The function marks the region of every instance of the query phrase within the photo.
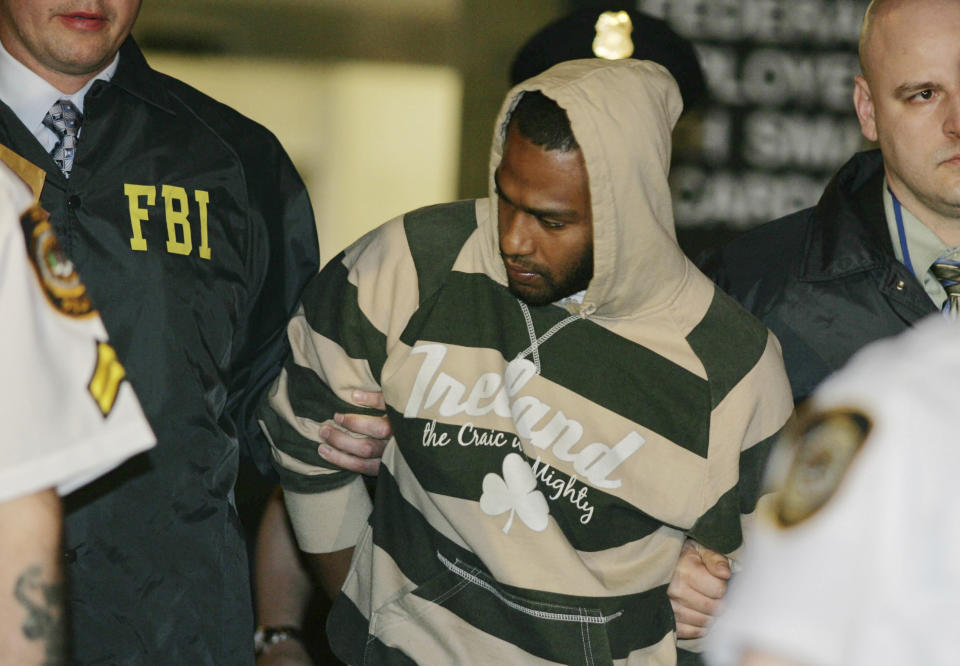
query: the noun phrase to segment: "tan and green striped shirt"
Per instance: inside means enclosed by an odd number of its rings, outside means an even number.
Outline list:
[[[486,199],[428,207],[397,218],[367,235],[327,266],[308,288],[289,330],[293,352],[262,413],[301,545],[320,553],[357,544],[350,574],[329,618],[328,633],[336,653],[348,663],[491,664],[675,664],[687,654],[678,647],[666,588],[686,536],[727,554],[741,547],[743,521],[755,510],[767,449],[793,409],[776,339],[686,260],[673,239],[661,141],[668,141],[676,85],[660,67],[636,61],[604,64],[583,61],[531,81],[566,108],[586,160],[594,205],[595,277],[573,313],[559,306],[528,307],[531,332],[521,304],[509,293],[496,247],[496,206]],[[377,483],[371,511],[356,476],[326,464],[316,453],[318,430],[337,412],[357,411],[348,400],[356,388],[383,391],[394,432]],[[596,188],[620,191],[595,143],[608,151],[623,151],[624,137],[595,138],[577,109],[596,106],[615,84],[663,126],[636,132],[647,139],[635,159],[658,167],[640,195],[625,195],[633,214],[612,212]],[[513,106],[508,97],[498,128]],[[612,99],[613,111],[630,101]]]

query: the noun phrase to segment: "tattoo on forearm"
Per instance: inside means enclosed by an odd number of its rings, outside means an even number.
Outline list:
[[[41,641],[46,649],[45,666],[60,666],[66,663],[65,645],[64,598],[65,594],[64,583],[60,581],[53,582],[44,579],[40,565],[32,565],[17,580],[14,592],[16,598],[28,613],[21,629],[25,638],[32,641]]]

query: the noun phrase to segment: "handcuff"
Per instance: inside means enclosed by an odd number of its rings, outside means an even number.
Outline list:
[[[300,628],[292,625],[286,625],[266,626],[262,625],[257,627],[254,633],[254,645],[255,655],[259,656],[263,653],[271,646],[284,641],[292,639],[302,642],[303,638],[302,632]]]

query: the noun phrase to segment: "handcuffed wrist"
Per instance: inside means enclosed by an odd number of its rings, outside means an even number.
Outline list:
[[[255,655],[258,656],[263,653],[271,646],[284,641],[293,639],[302,642],[303,638],[302,632],[300,628],[292,625],[277,625],[269,626],[261,625],[256,628],[254,635],[254,643]]]

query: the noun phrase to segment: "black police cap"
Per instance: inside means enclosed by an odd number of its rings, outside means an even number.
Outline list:
[[[530,38],[519,50],[511,66],[510,77],[512,85],[536,75],[556,64],[568,60],[595,57],[594,42],[597,37],[597,21],[605,11],[626,12],[632,24],[630,38],[633,44],[632,58],[653,61],[665,67],[678,83],[686,111],[705,100],[707,93],[705,78],[692,44],[672,30],[666,22],[646,14],[611,3],[596,3],[591,7],[577,10],[549,24]]]

